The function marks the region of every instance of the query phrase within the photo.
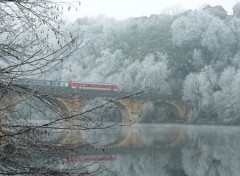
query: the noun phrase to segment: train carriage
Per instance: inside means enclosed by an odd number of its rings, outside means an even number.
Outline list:
[[[69,82],[65,81],[51,81],[51,86],[54,87],[69,87]]]
[[[13,84],[27,86],[34,86],[49,87],[69,87],[69,82],[65,81],[61,81],[45,80],[29,79],[15,79],[13,82]]]
[[[100,90],[115,91],[119,91],[118,85],[114,84],[104,84],[96,83],[82,82],[70,81],[69,83],[69,87],[75,89],[90,90]]]

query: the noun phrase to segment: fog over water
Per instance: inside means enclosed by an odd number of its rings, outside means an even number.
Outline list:
[[[222,176],[228,175],[237,176],[239,175],[240,163],[239,147],[240,141],[239,133],[240,131],[238,127],[205,126],[172,125],[154,125],[146,124],[137,126],[146,140],[151,141],[155,140],[155,144],[151,143],[154,145],[158,142],[158,147],[150,147],[134,153],[134,149],[125,149],[130,151],[128,154],[117,155],[116,161],[112,163],[111,169],[119,176],[129,175],[133,176],[137,175],[148,176],[160,176],[158,175],[167,176],[194,176],[192,175],[201,176],[213,176],[217,175]],[[177,140],[177,133],[184,135],[184,139],[175,143],[174,139]],[[172,145],[164,145],[170,143],[169,138],[172,138]]]

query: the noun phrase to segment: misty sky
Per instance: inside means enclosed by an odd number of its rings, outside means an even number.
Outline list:
[[[184,9],[196,9],[200,7],[205,4],[216,5],[222,5],[228,12],[230,15],[232,12],[232,7],[238,2],[240,2],[240,0],[81,0],[81,5],[78,11],[73,10],[69,12],[65,13],[65,16],[72,21],[79,17],[85,17],[83,16],[94,17],[100,15],[104,15],[109,17],[113,17],[119,19],[124,19],[129,17],[148,16],[152,14],[158,14],[172,6],[180,6]]]

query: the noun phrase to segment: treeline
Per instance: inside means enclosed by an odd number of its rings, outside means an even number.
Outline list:
[[[55,78],[69,80],[69,79],[86,81],[103,82],[111,82],[118,83],[122,89],[128,91],[150,87],[154,88],[163,93],[173,93],[182,95],[183,99],[190,107],[189,114],[189,120],[194,122],[203,120],[222,123],[237,123],[240,119],[240,96],[239,92],[240,78],[240,19],[233,16],[228,16],[222,19],[203,10],[197,10],[193,11],[187,11],[174,16],[168,15],[153,15],[149,17],[130,18],[122,21],[120,21],[102,16],[95,18],[80,18],[72,24],[65,24],[65,30],[71,31],[72,35],[80,30],[85,32],[84,39],[86,46],[81,50],[75,53],[67,62],[62,64],[57,74],[52,75]]]

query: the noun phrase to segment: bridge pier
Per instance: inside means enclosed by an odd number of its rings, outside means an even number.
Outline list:
[[[138,121],[141,110],[145,103],[142,101],[136,102],[138,101],[124,100],[120,100],[119,103],[123,106],[124,106],[127,112],[124,113],[127,114],[127,115],[123,117],[123,123],[128,124],[133,123],[137,123]]]
[[[83,107],[84,109],[85,104],[83,101],[82,102],[78,96],[75,96],[70,99],[66,100],[59,100],[65,107],[65,113],[64,118],[66,118],[66,127],[69,128],[66,133],[64,137],[58,142],[61,144],[68,144],[72,145],[81,144],[86,144],[86,142],[83,138],[79,130],[76,129],[78,124],[79,125],[80,125],[81,119],[81,114]]]

